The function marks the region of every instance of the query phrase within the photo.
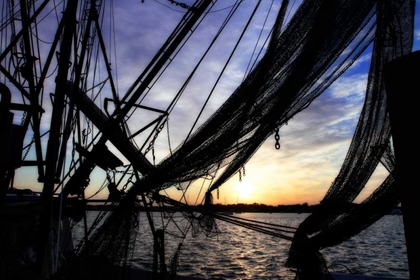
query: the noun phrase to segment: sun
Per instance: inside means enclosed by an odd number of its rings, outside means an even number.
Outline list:
[[[243,181],[241,182],[239,182],[236,186],[238,194],[238,198],[246,199],[251,197],[252,194],[254,189],[253,185],[250,184],[250,183]]]

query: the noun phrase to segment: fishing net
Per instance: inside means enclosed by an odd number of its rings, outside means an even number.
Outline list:
[[[53,279],[127,279],[130,274],[131,259],[133,254],[139,220],[138,204],[133,197],[125,196],[118,205],[112,208],[112,211],[103,212],[103,215],[98,215],[97,219],[93,224],[89,233],[79,244],[74,253],[66,257],[66,262],[54,276]]]
[[[407,0],[308,0],[303,2],[291,20],[282,29],[283,13],[279,14],[270,43],[265,55],[231,96],[213,115],[184,142],[152,170],[135,183],[127,193],[131,197],[152,191],[157,191],[214,174],[220,167],[224,167],[223,172],[210,187],[209,192],[218,188],[241,168],[272,133],[305,108],[354,63],[367,47],[374,43],[365,102],[356,131],[341,170],[322,201],[320,209],[305,220],[296,232],[287,265],[297,269],[299,279],[323,279],[328,277],[325,263],[319,250],[339,243],[356,234],[374,222],[398,202],[397,188],[392,173],[371,197],[358,206],[352,204],[381,160],[391,172],[394,168],[392,151],[389,147],[390,135],[390,126],[386,108],[386,98],[382,74],[383,64],[411,52],[413,29],[413,1]],[[117,259],[126,256],[130,242],[112,244],[111,240],[121,239],[130,240],[133,224],[131,219],[124,216],[133,213],[128,205],[135,200],[124,200],[94,236],[89,250],[99,255],[106,255],[111,262],[118,264]],[[203,221],[205,227],[213,227],[212,219]],[[116,235],[112,232],[131,227]]]
[[[265,55],[254,69],[216,113],[170,155],[133,187],[132,191],[140,193],[145,190],[158,190],[167,188],[181,182],[186,182],[214,174],[220,167],[225,167],[224,171],[212,185],[209,191],[215,190],[241,168],[275,129],[283,125],[297,113],[305,108],[348,68],[372,42],[376,36],[376,1],[305,1],[282,33],[272,39]],[[381,2],[381,6],[398,15],[395,25],[388,18],[384,25],[389,24],[390,40],[395,36],[402,37],[405,49],[396,49],[394,54],[385,54],[389,57],[382,58],[383,54],[373,58],[373,63],[378,65],[377,70],[386,61],[410,51],[406,48],[410,43],[407,28],[399,32],[398,27],[411,22],[404,0],[393,3]],[[353,155],[346,160],[354,165],[345,164],[349,170],[366,160],[372,152],[360,152],[361,146],[368,150],[376,145],[382,146],[389,136],[375,131],[372,135],[364,135],[364,129],[359,129],[355,138],[363,142],[351,147],[349,153]],[[366,126],[373,122],[386,128],[386,123],[382,124],[381,116],[375,116],[376,112],[384,109],[385,99],[379,99],[376,111],[366,113],[360,125]],[[372,72],[369,79],[380,79],[380,72]],[[377,84],[370,83],[371,91],[377,91]],[[352,177],[352,173],[343,171],[343,176]],[[364,164],[368,167],[370,173],[373,165],[368,162]],[[348,190],[346,185],[337,180],[337,184]],[[368,120],[372,113],[374,118]],[[356,195],[357,191],[349,191]],[[379,141],[376,137],[384,138]]]

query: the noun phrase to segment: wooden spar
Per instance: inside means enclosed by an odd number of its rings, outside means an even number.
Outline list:
[[[391,124],[391,131],[396,161],[397,182],[400,188],[401,204],[402,208],[407,250],[407,255],[409,267],[410,279],[420,279],[420,242],[418,241],[420,237],[420,227],[417,226],[419,219],[418,214],[420,213],[418,206],[420,202],[419,182],[418,173],[420,165],[418,159],[420,156],[420,149],[418,146],[418,137],[414,130],[418,130],[420,125],[418,113],[419,93],[418,79],[420,76],[420,52],[418,51],[394,60],[386,65],[384,71],[387,96],[388,108]]]
[[[82,111],[92,122],[116,148],[129,160],[133,167],[143,174],[149,173],[154,167],[137,148],[133,144],[118,125],[114,125],[111,130],[109,119],[93,101],[81,91],[77,89],[67,90],[66,92],[80,111]]]

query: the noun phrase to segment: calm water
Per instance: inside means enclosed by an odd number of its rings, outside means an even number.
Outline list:
[[[179,258],[178,275],[194,276],[207,279],[294,279],[294,273],[284,266],[287,256],[290,241],[262,234],[248,229],[217,221],[220,234],[212,238],[206,237],[203,233],[193,239],[191,232],[186,235]],[[408,268],[402,220],[402,216],[386,216],[357,236],[338,246],[321,250],[332,271],[342,272],[349,271],[353,273],[375,276],[400,277],[408,278]],[[152,271],[152,240],[146,214],[140,213],[140,227],[132,266]],[[242,213],[234,215],[243,218],[291,226],[296,226],[305,218],[307,214],[265,213]],[[187,224],[180,214],[175,214],[177,223],[168,223],[167,228],[172,234],[165,234],[166,263],[172,257],[181,240],[177,228],[183,229]],[[161,217],[159,213],[154,213],[154,219],[165,225],[169,220]],[[98,212],[92,212],[91,218]]]

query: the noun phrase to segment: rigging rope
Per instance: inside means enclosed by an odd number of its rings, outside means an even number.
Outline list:
[[[188,134],[185,141],[183,142],[187,142],[194,129],[206,106],[216,87],[228,65],[244,35],[252,20],[261,2],[262,1],[258,1],[257,5],[255,7],[251,16],[247,22],[240,36],[230,54],[229,57],[225,63],[223,68],[220,72],[220,73],[213,86],[197,117]],[[233,14],[237,9],[242,1],[239,1],[239,4],[235,6],[235,10],[234,8],[230,13],[229,17],[225,22],[223,28],[219,31],[218,35],[223,30],[227,23],[231,18]],[[214,42],[217,38],[216,36],[213,41]],[[209,49],[211,46],[210,44]]]
[[[175,207],[181,211],[186,213],[185,215],[194,221],[195,220],[199,220],[205,217],[209,217],[233,224],[253,230],[258,232],[276,237],[279,237],[290,241],[294,238],[290,235],[283,234],[285,233],[293,234],[297,228],[295,227],[257,221],[239,217],[237,216],[224,215],[223,213],[217,213],[206,207],[198,206],[190,206],[171,199],[165,196],[159,196],[160,203],[164,203]],[[200,213],[200,216],[193,214],[195,212]],[[204,227],[202,230],[206,230]]]

